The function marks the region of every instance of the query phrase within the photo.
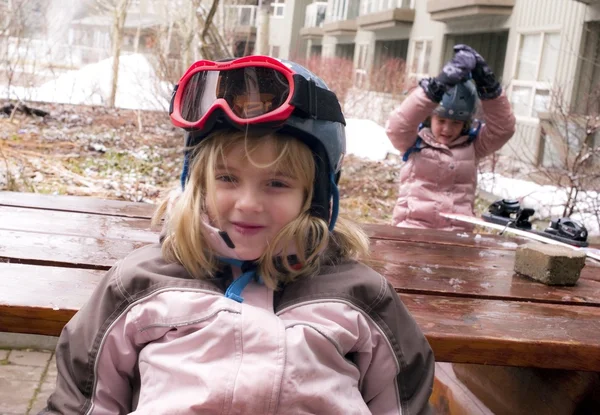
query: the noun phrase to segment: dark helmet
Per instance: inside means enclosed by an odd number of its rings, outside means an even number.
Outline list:
[[[345,121],[341,122],[319,119],[320,112],[339,113],[338,118],[343,121],[342,111],[338,100],[323,80],[304,67],[294,62],[282,60],[280,61],[286,65],[311,84],[334,97],[333,104],[331,100],[319,109],[319,90],[315,97],[310,95],[302,98],[315,100],[309,106],[314,109],[313,114],[308,114],[304,111],[296,111],[284,122],[276,127],[268,126],[278,132],[292,136],[307,144],[313,153],[316,167],[313,197],[311,204],[311,215],[321,218],[329,224],[330,231],[335,225],[339,204],[339,198],[337,186],[341,172],[341,168],[346,148]],[[185,131],[185,146],[192,146],[197,144],[215,130],[235,126],[221,113],[218,119],[213,123],[211,128],[200,131]],[[190,162],[188,153],[186,153],[182,175],[182,187],[187,179],[187,169]],[[251,125],[243,127],[246,129],[261,128],[261,126]],[[333,203],[330,213],[330,203],[333,197]]]
[[[460,121],[470,121],[473,117],[476,111],[477,97],[476,89],[471,79],[459,84],[448,90],[444,95],[439,105],[434,111],[435,114],[443,118],[447,118]]]

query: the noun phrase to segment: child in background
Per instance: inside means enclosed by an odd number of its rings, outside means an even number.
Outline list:
[[[57,384],[44,413],[49,414],[185,414],[375,414],[426,413],[433,382],[434,359],[427,341],[389,283],[383,277],[356,260],[368,252],[368,238],[360,229],[338,217],[337,187],[345,146],[345,123],[338,100],[322,80],[299,65],[262,56],[253,56],[225,62],[200,61],[194,64],[181,79],[172,99],[171,116],[174,125],[186,129],[186,153],[182,178],[183,191],[176,199],[163,202],[155,219],[165,221],[160,243],[136,250],[109,271],[88,302],[63,329],[56,352]]]
[[[386,131],[394,147],[404,154],[400,175],[399,195],[393,214],[393,225],[401,227],[439,229],[446,230],[472,230],[474,226],[442,217],[438,213],[455,213],[473,216],[474,201],[477,184],[477,166],[480,160],[498,150],[512,137],[515,131],[515,119],[509,102],[490,68],[482,57],[468,45],[458,45],[454,47],[455,54],[436,78],[422,79],[419,85],[391,115],[386,125]],[[477,108],[477,94],[481,102],[485,123],[473,126],[473,118]]]

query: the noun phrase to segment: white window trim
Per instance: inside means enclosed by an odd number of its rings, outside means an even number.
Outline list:
[[[410,56],[407,63],[408,67],[408,73],[410,78],[414,78],[419,79],[429,77],[430,75],[429,73],[417,72],[412,72],[412,64],[414,60],[415,56],[416,42],[431,42],[431,54],[433,50],[433,37],[428,37],[426,38],[416,38],[411,41],[409,47],[410,48],[409,53]],[[426,51],[426,47],[423,48],[423,55]],[[429,70],[431,70],[431,55],[430,57],[430,66]]]
[[[356,44],[357,62],[354,71],[354,80],[353,84],[359,88],[363,88],[368,87],[367,83],[369,56],[369,49],[370,43],[362,43]],[[364,57],[361,55],[361,51],[364,46]],[[362,57],[364,62],[360,61]],[[359,78],[362,80],[359,82]]]
[[[271,3],[272,10],[271,17],[276,19],[280,19],[284,18],[285,12],[285,7],[286,5],[284,0],[276,0]],[[282,14],[278,14],[279,11]]]
[[[517,35],[517,46],[515,50],[515,57],[512,63],[512,80],[507,91],[509,99],[512,99],[513,86],[529,87],[532,91],[528,108],[530,108],[530,114],[533,114],[533,107],[536,94],[536,90],[546,90],[551,92],[552,88],[552,83],[544,82],[538,82],[539,73],[544,49],[544,43],[546,34],[561,34],[559,25],[542,28],[530,28],[521,30]],[[524,35],[534,35],[541,34],[540,47],[536,62],[535,77],[535,81],[524,81],[516,79],[516,75],[519,58],[519,52],[522,40]],[[516,121],[532,125],[539,125],[539,118],[532,115],[526,116],[515,114]]]

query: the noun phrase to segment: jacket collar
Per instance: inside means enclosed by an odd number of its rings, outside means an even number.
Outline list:
[[[436,141],[432,132],[430,128],[426,127],[420,130],[418,134],[421,139],[429,146],[440,149],[447,150],[451,148],[458,147],[463,145],[469,141],[469,135],[463,135],[454,140],[450,146],[440,143]]]

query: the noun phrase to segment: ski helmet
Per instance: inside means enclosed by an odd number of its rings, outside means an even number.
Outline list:
[[[459,84],[458,84],[446,92],[443,96],[439,106],[433,112],[440,117],[466,122],[472,119],[476,111],[477,97],[476,89],[471,79],[464,82]]]

